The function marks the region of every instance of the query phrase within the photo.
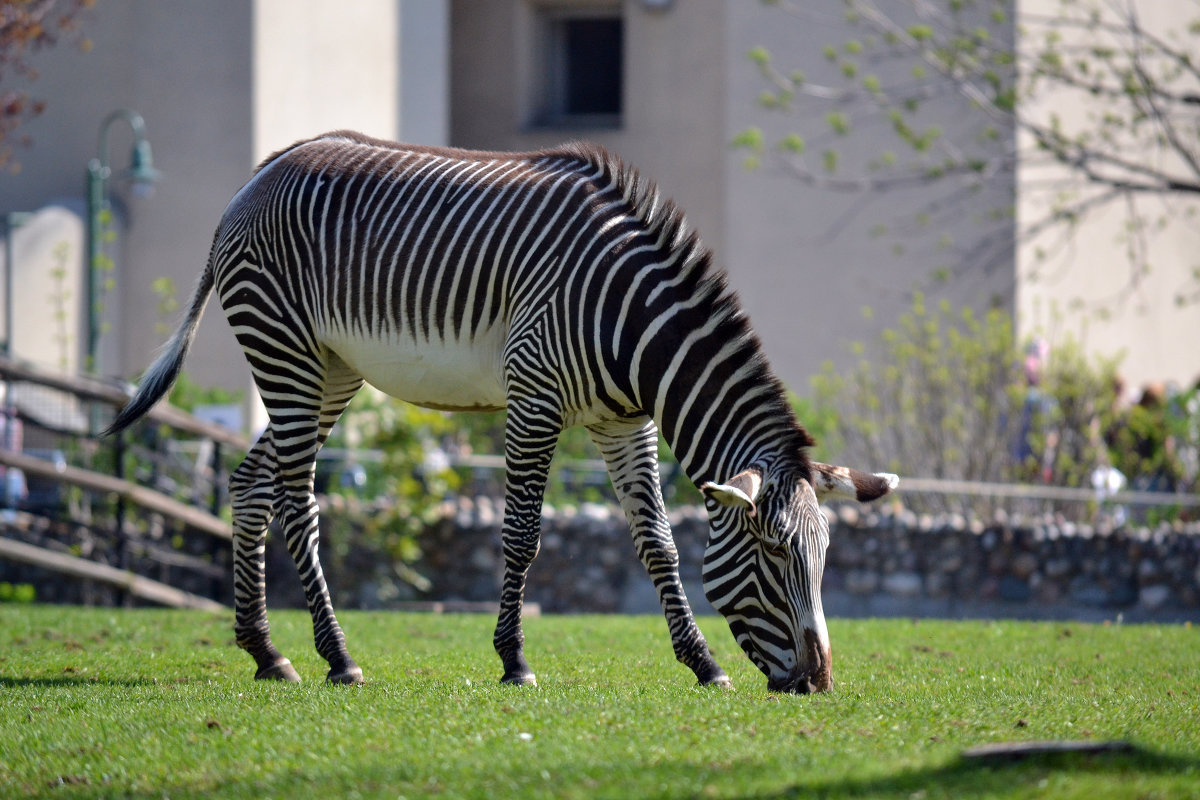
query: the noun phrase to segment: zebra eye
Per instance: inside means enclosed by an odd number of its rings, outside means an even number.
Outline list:
[[[781,526],[777,517],[770,515],[763,515],[757,527],[756,532],[766,548],[770,551],[778,555],[784,554],[790,545],[795,534],[786,526]]]

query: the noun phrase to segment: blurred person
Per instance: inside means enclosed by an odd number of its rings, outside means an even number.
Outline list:
[[[1058,432],[1049,424],[1055,408],[1055,399],[1041,387],[1045,364],[1050,352],[1049,344],[1043,339],[1037,337],[1027,346],[1022,371],[1025,387],[1020,421],[1012,455],[1020,476],[1032,476],[1037,482],[1049,483],[1053,476],[1053,467],[1058,440]]]

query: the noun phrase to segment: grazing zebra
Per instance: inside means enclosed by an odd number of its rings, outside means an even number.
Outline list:
[[[705,593],[727,619],[738,642],[776,690],[806,692],[830,686],[830,653],[819,593],[829,529],[817,502],[826,494],[873,500],[895,486],[895,477],[826,466],[807,458],[811,438],[795,419],[740,306],[681,213],[638,173],[598,147],[577,144],[535,153],[493,153],[406,146],[340,130],[296,144],[267,158],[228,205],[215,234],[209,258],[184,319],[108,431],[123,430],[163,396],[177,376],[208,298],[214,289],[248,360],[270,422],[232,477],[236,640],[256,660],[258,678],[300,680],[293,666],[271,643],[265,605],[264,548],[268,525],[276,514],[305,588],[317,651],[329,662],[328,682],[357,683],[363,680],[336,620],[318,556],[318,510],[313,491],[314,460],[332,427],[364,381],[407,402],[442,410],[505,409],[506,495],[502,534],[504,572],[494,644],[508,684],[536,683],[524,656],[521,608],[527,571],[538,550],[542,499],[555,442],[564,428],[583,424],[601,451],[642,560],[660,597],[677,658],[704,684],[730,684],[695,623],[678,574],[678,559],[659,486],[656,443],[659,429],[706,500],[712,527],[703,570]]]

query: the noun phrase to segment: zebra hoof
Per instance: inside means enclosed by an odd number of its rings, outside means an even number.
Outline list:
[[[728,689],[733,687],[729,678],[722,668],[710,656],[700,663],[692,668],[697,678],[699,686],[715,686]]]
[[[365,683],[361,668],[354,664],[351,665],[336,673],[331,669],[326,678],[327,684],[356,685],[361,685]]]
[[[715,687],[727,690],[732,690],[733,686],[729,677],[723,673],[708,680],[699,683],[700,686],[709,687]]]
[[[531,672],[526,673],[507,674],[502,677],[500,683],[503,684],[518,686],[528,686],[537,687],[536,676]]]
[[[271,680],[296,683],[302,682],[298,673],[287,658],[284,658],[279,661],[258,671],[255,676],[255,680]]]

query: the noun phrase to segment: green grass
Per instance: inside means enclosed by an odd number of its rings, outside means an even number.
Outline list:
[[[370,683],[362,687],[323,686],[324,667],[311,648],[308,616],[302,612],[273,612],[275,639],[307,680],[300,686],[255,683],[251,659],[233,646],[230,614],[0,605],[0,797],[360,797],[775,798],[1200,797],[1200,630],[1187,626],[1094,626],[1070,623],[831,621],[836,688],[821,696],[774,696],[734,643],[721,619],[701,620],[715,651],[735,682],[736,690],[699,689],[686,669],[672,660],[665,623],[657,617],[545,617],[527,622],[528,655],[540,681],[536,690],[498,686],[499,662],[490,649],[492,618],[344,612],[343,627]],[[1126,739],[1138,747],[1132,754],[1031,759],[1014,765],[977,765],[960,757],[963,748],[999,740]]]

